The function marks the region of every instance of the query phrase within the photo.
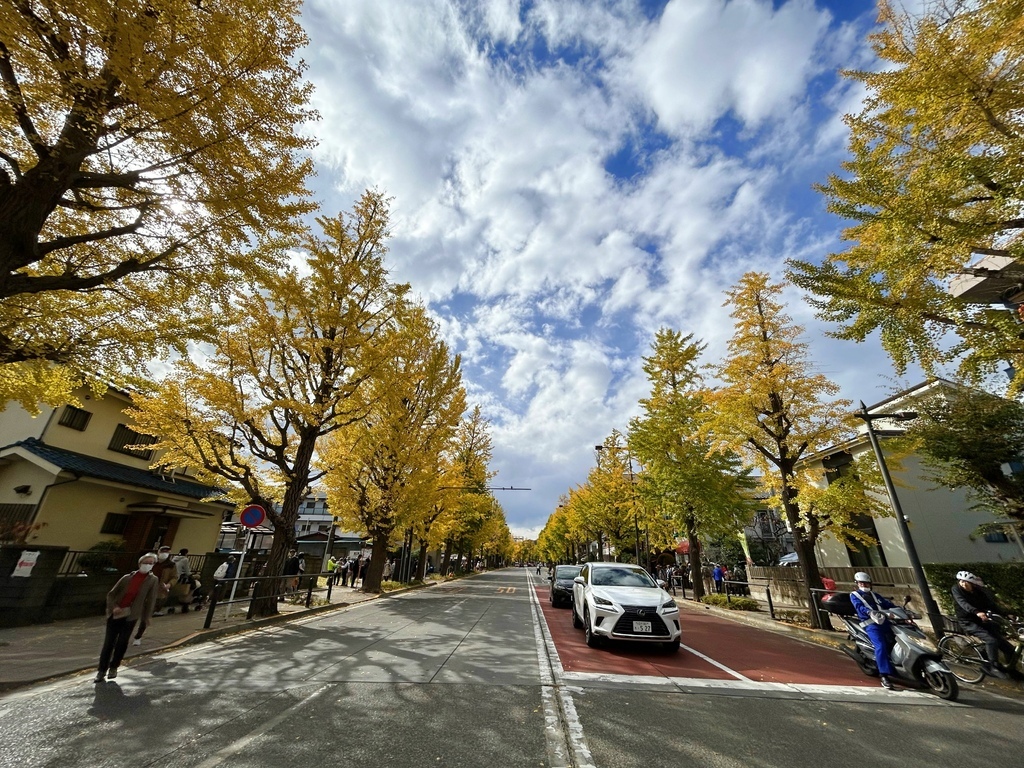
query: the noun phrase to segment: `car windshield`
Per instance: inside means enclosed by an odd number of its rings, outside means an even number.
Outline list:
[[[592,574],[591,581],[594,586],[645,587],[649,588],[658,586],[645,571],[633,568],[594,568]]]
[[[582,566],[574,566],[565,565],[556,567],[555,574],[554,573],[556,579],[573,579],[581,573]]]

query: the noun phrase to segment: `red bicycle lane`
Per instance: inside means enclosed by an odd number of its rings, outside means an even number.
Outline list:
[[[738,676],[752,681],[812,685],[877,686],[876,681],[863,675],[851,660],[838,651],[798,640],[773,632],[720,618],[700,608],[681,603],[682,646],[677,654],[666,653],[658,644],[611,642],[593,650],[586,645],[583,632],[572,628],[572,609],[552,608],[548,602],[546,589],[538,586],[537,595],[564,672],[571,672],[720,680],[737,680]]]

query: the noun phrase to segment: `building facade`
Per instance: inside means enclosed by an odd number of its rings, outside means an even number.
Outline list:
[[[931,476],[921,457],[916,455],[902,456],[887,463],[921,563],[1011,562],[1024,560],[1024,551],[1018,530],[1007,521],[1001,521],[990,511],[977,508],[964,489],[953,490],[940,485]],[[859,528],[877,540],[877,545],[848,548],[831,536],[822,537],[817,546],[818,562],[822,567],[910,567],[910,561],[896,520],[894,516],[873,518],[865,515],[855,523]],[[857,456],[872,452],[865,427],[855,438],[818,454],[808,460],[834,477],[841,475]],[[943,387],[958,386],[939,378],[913,387],[868,408],[870,414],[884,414],[913,409],[915,400],[932,395]],[[882,451],[886,455],[887,434],[899,431],[899,422],[886,422],[879,438]],[[885,488],[876,491],[888,505]]]
[[[76,394],[83,405],[46,408],[35,418],[13,402],[0,415],[0,528],[9,532],[19,525],[35,526],[27,544],[66,547],[71,550],[86,550],[100,543],[124,540],[127,552],[139,552],[165,545],[201,554],[215,549],[222,521],[233,506],[217,499],[219,490],[198,482],[186,472],[164,472],[150,468],[157,456],[147,447],[154,439],[136,432],[124,411],[131,403],[129,394],[112,389],[96,398],[85,388]]]

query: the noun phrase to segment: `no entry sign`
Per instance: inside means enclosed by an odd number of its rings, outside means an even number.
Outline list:
[[[239,519],[242,525],[249,528],[254,528],[261,525],[266,520],[266,513],[263,507],[259,505],[253,504],[247,506],[241,511]]]

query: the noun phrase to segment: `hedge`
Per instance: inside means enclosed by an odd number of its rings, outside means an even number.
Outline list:
[[[982,579],[987,587],[993,592],[998,602],[1004,605],[1013,613],[1024,616],[1024,563],[1002,563],[980,562],[955,564],[943,563],[932,563],[923,565],[929,583],[933,588],[933,594],[944,613],[950,615],[954,613],[950,590],[955,582],[955,573],[966,569]]]
[[[759,603],[754,599],[743,597],[732,597],[728,599],[726,595],[718,594],[708,594],[701,598],[702,603],[732,610],[751,611],[758,611],[760,608]]]

